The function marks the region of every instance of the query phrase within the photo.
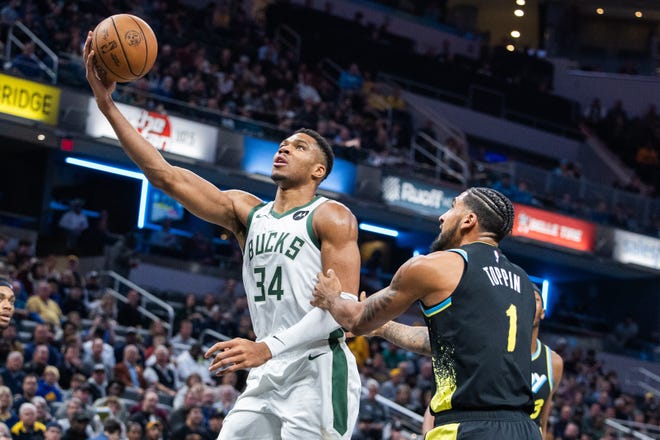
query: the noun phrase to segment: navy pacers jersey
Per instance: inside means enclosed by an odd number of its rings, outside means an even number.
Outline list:
[[[532,420],[540,425],[541,421],[541,413],[543,406],[549,397],[554,386],[553,381],[553,377],[551,351],[549,347],[537,340],[537,349],[532,355],[532,389],[534,400],[534,409],[531,415]]]
[[[530,352],[532,328],[535,311],[535,300],[532,284],[524,270],[509,261],[497,247],[481,242],[476,242],[448,251],[457,253],[465,259],[464,271],[457,287],[450,297],[441,303],[433,306],[421,305],[429,331],[435,381],[435,392],[430,403],[431,412],[436,415],[449,410],[519,410],[531,414],[533,406],[532,393],[530,384],[531,370]]]

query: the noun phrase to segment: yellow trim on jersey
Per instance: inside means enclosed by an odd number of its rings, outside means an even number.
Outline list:
[[[448,424],[439,426],[434,428],[427,433],[424,440],[456,440],[458,435],[459,423]]]

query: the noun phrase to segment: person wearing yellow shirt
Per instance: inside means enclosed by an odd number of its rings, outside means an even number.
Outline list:
[[[47,281],[38,281],[36,294],[28,298],[26,304],[26,308],[33,317],[37,318],[46,323],[51,324],[57,328],[59,328],[63,317],[63,314],[58,304],[50,298],[51,294],[51,287]]]

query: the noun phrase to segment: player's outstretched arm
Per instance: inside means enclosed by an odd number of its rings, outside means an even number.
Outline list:
[[[455,288],[463,270],[463,261],[460,256],[449,252],[437,252],[429,255],[413,257],[401,266],[395,274],[389,286],[370,296],[363,302],[356,303],[341,298],[342,285],[332,270],[318,274],[318,282],[315,287],[312,305],[329,310],[340,325],[355,334],[366,334],[383,325],[407,310],[414,301],[421,300],[427,304],[435,304],[447,298]]]
[[[393,321],[389,321],[382,326],[374,330],[369,336],[376,336],[381,337],[394,344],[406,350],[425,356],[431,356],[431,350],[428,329],[426,326],[411,326]]]
[[[188,170],[170,165],[162,156],[130,123],[119,110],[111,97],[117,83],[106,84],[97,76],[94,66],[94,53],[91,47],[91,32],[89,32],[84,48],[84,57],[86,69],[86,78],[94,94],[97,105],[116,133],[122,147],[128,156],[138,165],[152,185],[162,190],[184,205],[190,212],[203,219],[222,226],[237,234],[237,238],[241,241],[239,233],[242,229],[250,209],[261,201],[257,198],[242,191],[221,191],[214,185]]]

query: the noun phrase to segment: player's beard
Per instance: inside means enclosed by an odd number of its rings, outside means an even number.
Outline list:
[[[441,251],[452,248],[457,246],[460,242],[457,235],[458,229],[458,222],[451,228],[446,230],[446,226],[443,226],[440,233],[436,239],[431,245],[431,252]]]

